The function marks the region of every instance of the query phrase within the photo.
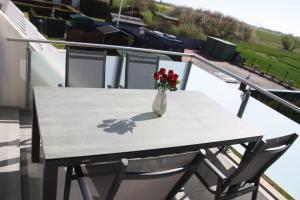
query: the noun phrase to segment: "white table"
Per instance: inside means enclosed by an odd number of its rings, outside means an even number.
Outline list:
[[[44,155],[44,183],[43,199],[56,199],[57,170],[58,166],[74,165],[105,161],[118,160],[122,158],[129,158],[153,156],[162,154],[177,153],[211,147],[249,142],[255,143],[262,138],[261,134],[241,120],[224,109],[200,92],[192,92],[184,91],[168,92],[167,102],[168,104],[166,113],[161,117],[154,116],[151,107],[156,94],[155,90],[102,89],[64,88],[45,88],[39,87],[34,89],[34,98],[32,140],[32,158],[33,162],[39,161],[39,147],[41,138]]]

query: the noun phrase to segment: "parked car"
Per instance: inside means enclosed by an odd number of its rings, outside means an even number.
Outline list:
[[[142,46],[143,48],[147,48],[163,50],[167,51],[184,52],[184,45],[182,41],[176,39],[176,36],[175,36],[157,31],[154,31],[146,30],[144,34],[141,37],[142,41]],[[171,57],[175,60],[181,60],[181,57],[179,56],[173,56]]]

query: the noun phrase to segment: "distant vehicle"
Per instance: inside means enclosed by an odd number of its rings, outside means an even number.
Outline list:
[[[239,82],[235,79],[231,77],[224,73],[220,72],[217,72],[213,74],[215,75],[215,76],[224,81],[227,83],[237,83]]]
[[[142,41],[143,41],[141,45],[144,48],[158,49],[161,50],[179,52],[184,52],[184,43],[181,41],[176,39],[176,36],[175,36],[157,31],[154,31],[146,30],[142,36],[141,37]],[[182,58],[179,56],[172,56],[175,60],[179,60]]]

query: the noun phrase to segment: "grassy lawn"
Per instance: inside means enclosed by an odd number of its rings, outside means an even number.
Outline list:
[[[28,12],[23,12],[23,13],[26,19],[27,18],[29,21],[29,16]]]
[[[156,4],[156,8],[157,12],[159,12],[167,14],[171,13],[174,9],[173,7],[167,5],[163,5],[162,3],[162,5],[158,4]]]
[[[59,49],[65,49],[65,45],[63,44],[54,44],[52,45]],[[66,39],[62,38],[49,37],[46,39],[51,40],[60,40],[64,41]],[[47,37],[46,35],[45,37]]]
[[[113,0],[113,6],[119,7],[122,0]],[[131,4],[131,0],[123,0],[123,5],[121,6],[126,6]]]
[[[300,48],[296,49],[292,52],[288,51],[282,49],[281,40],[281,35],[277,33],[261,29],[257,29],[255,32],[256,38],[255,42],[232,41],[238,45],[237,51],[241,52],[242,57],[246,59],[246,64],[250,66],[256,65],[259,70],[276,76],[280,80],[284,80],[286,83],[289,79],[295,81],[295,86],[300,88]],[[287,77],[285,76],[288,71]]]
[[[300,54],[295,52],[290,52],[282,49],[278,49],[273,47],[268,47],[264,45],[255,43],[235,41],[238,46],[237,50],[241,53],[244,58],[246,58],[246,63],[251,66],[253,61],[253,65],[257,65],[259,70],[270,73],[274,75],[281,80],[283,80],[285,75],[287,71],[289,72],[285,80],[294,80],[297,87],[300,88]],[[271,66],[268,72],[268,70],[270,63]]]
[[[105,19],[92,17],[88,17],[91,19],[97,22],[105,22]]]
[[[140,12],[140,13],[143,17],[145,23],[147,24],[151,24],[153,21],[153,17],[154,17],[152,12],[149,10],[145,11]]]
[[[281,35],[265,30],[260,29],[256,29],[255,31],[256,39],[257,37],[257,42],[262,44],[268,46],[276,48],[280,48],[282,47],[281,42]]]

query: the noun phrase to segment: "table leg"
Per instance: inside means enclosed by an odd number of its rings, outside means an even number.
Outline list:
[[[43,181],[43,200],[54,200],[56,199],[57,189],[57,182],[58,170],[58,166],[53,163],[50,161],[45,160],[44,164]]]
[[[250,142],[247,146],[241,161],[242,163],[247,157],[248,159],[249,154],[251,154],[256,146],[262,139],[262,137],[258,137],[260,138],[257,138],[257,140],[253,142]]]
[[[32,162],[39,162],[40,158],[40,136],[38,124],[36,110],[35,102],[33,100],[33,109],[32,113],[33,117],[32,122],[32,148],[31,150]]]

